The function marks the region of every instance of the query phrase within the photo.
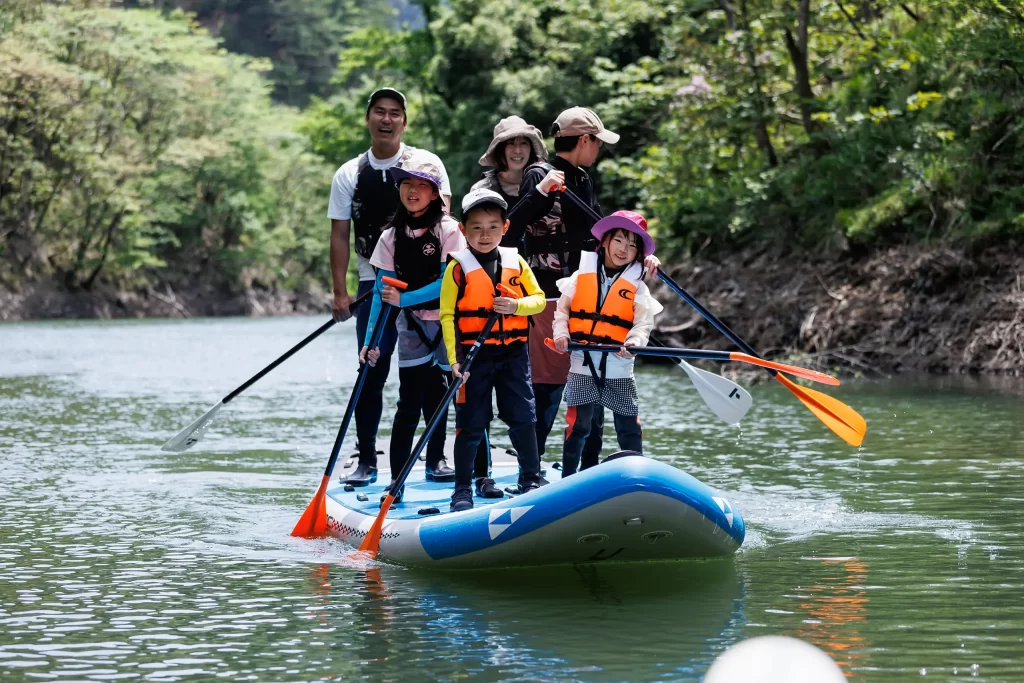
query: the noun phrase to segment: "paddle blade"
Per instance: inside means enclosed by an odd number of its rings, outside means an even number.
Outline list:
[[[327,530],[326,499],[326,491],[330,476],[325,474],[316,493],[291,533],[292,536],[307,538],[313,538],[323,536]]]
[[[379,512],[370,529],[360,545],[357,552],[361,554],[365,554],[371,559],[376,559],[378,553],[383,524],[394,500],[394,496],[389,493],[382,502]]]
[[[202,438],[208,425],[224,405],[223,400],[208,411],[201,417],[186,427],[162,446],[161,450],[173,452],[182,452],[190,448]]]
[[[743,362],[775,370],[816,382],[838,387],[840,384],[839,380],[827,374],[804,368],[797,366],[765,360],[760,358],[743,353],[734,352],[729,354],[730,359],[736,361]]]
[[[865,437],[867,427],[866,422],[860,414],[845,404],[823,393],[797,385],[779,373],[775,378],[789,389],[807,408],[838,436],[852,446],[859,447]]]
[[[737,384],[720,375],[697,368],[681,360],[679,365],[686,373],[696,389],[710,410],[719,418],[728,424],[732,425],[740,422],[752,406],[752,397],[748,392]]]

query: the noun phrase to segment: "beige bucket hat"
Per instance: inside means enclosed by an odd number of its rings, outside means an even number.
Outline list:
[[[503,143],[518,137],[523,137],[529,140],[534,153],[539,160],[547,160],[548,154],[540,130],[529,124],[521,117],[513,115],[503,119],[494,127],[493,138],[486,152],[479,160],[480,166],[498,166],[498,160],[492,157],[497,148]]]

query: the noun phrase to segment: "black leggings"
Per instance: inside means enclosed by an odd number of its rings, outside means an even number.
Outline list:
[[[393,423],[390,449],[391,475],[396,476],[405,465],[410,456],[421,414],[425,425],[436,411],[448,387],[448,373],[435,364],[428,363],[399,369],[399,400]],[[427,446],[426,461],[428,466],[435,467],[444,456],[448,414],[446,409]]]

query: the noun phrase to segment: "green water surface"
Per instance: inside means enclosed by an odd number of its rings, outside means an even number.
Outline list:
[[[534,571],[446,574],[352,563],[336,540],[296,540],[288,534],[318,484],[355,374],[353,324],[341,324],[232,403],[195,448],[179,455],[159,451],[163,442],[323,321],[319,318],[0,325],[0,678],[7,680],[125,680],[616,681],[697,681],[718,653],[743,638],[774,633],[801,637],[833,655],[852,681],[959,680],[1024,681],[1024,555],[1019,531],[1024,518],[1024,401],[1021,380],[909,379],[851,382],[828,392],[859,410],[869,422],[869,436],[860,450],[845,446],[777,384],[754,386],[754,407],[739,429],[718,423],[677,368],[642,368],[639,378],[647,452],[724,491],[747,521],[747,539],[736,556],[723,561],[642,565],[596,564]],[[388,431],[398,388],[387,386],[383,435]],[[547,461],[554,461],[561,419],[550,441]]]

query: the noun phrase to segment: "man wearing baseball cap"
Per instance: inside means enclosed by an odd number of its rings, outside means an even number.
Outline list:
[[[353,300],[347,289],[346,281],[350,258],[350,242],[353,231],[359,276],[358,297],[374,288],[376,274],[370,260],[382,231],[388,226],[399,205],[398,187],[389,169],[398,168],[416,152],[429,158],[440,170],[441,194],[445,209],[450,203],[451,189],[443,163],[436,155],[406,145],[400,140],[407,127],[406,97],[396,89],[385,87],[374,91],[368,99],[365,120],[372,144],[368,151],[342,165],[335,174],[332,182],[328,213],[331,222],[330,255],[334,295],[332,308],[335,319],[344,320],[350,317],[349,307]],[[395,323],[391,321],[379,345],[381,355],[375,366],[370,368],[355,409],[359,462],[357,467],[345,481],[357,486],[367,485],[376,479],[376,436],[383,409],[382,390],[390,371],[391,357],[397,335]],[[370,306],[364,305],[356,312],[358,348],[365,338]]]

